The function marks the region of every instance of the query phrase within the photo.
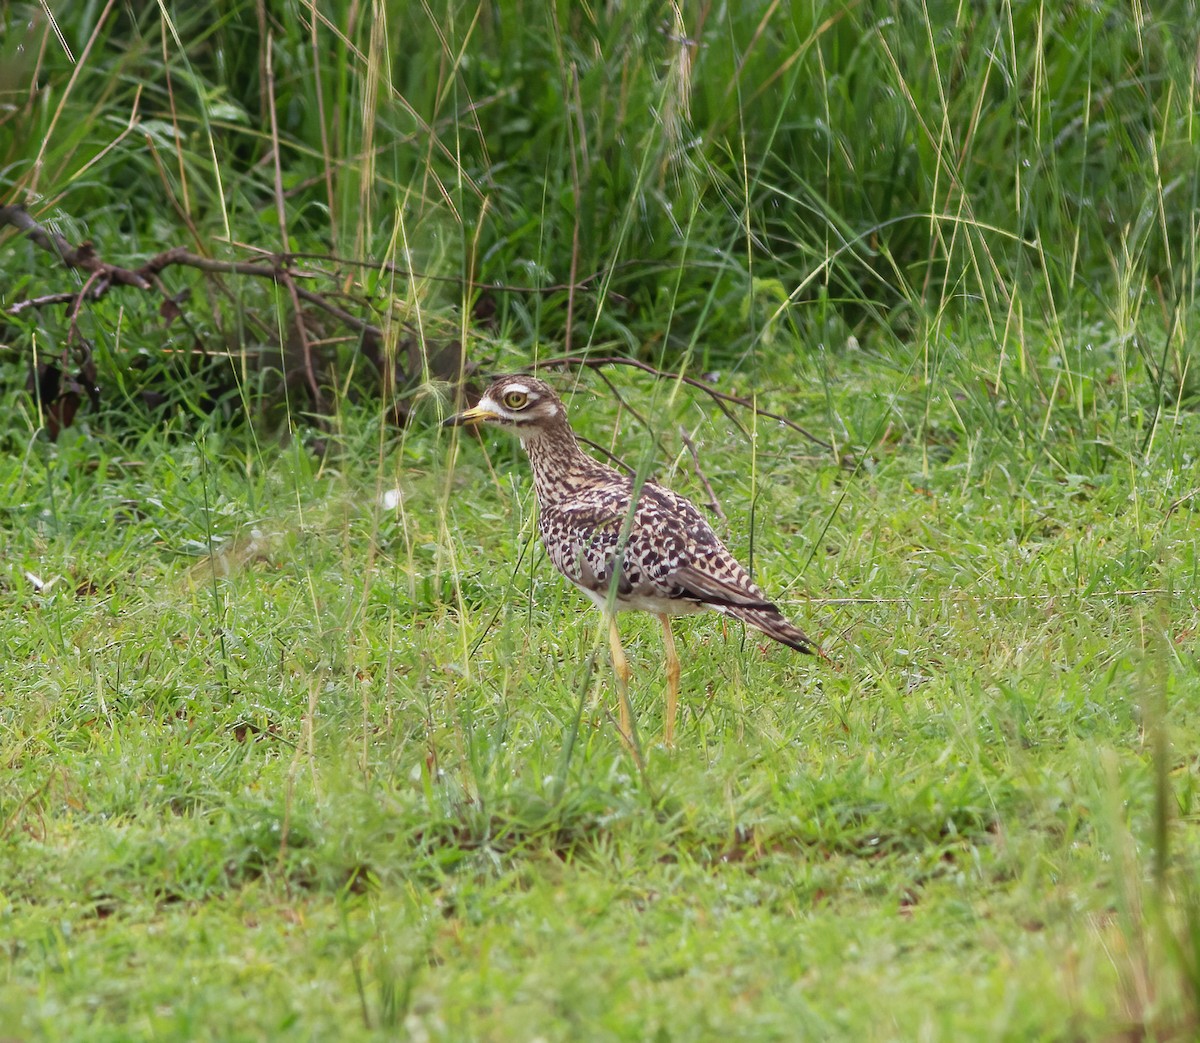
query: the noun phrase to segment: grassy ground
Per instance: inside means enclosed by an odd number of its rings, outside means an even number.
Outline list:
[[[516,449],[499,434],[485,446],[434,428],[435,401],[406,437],[382,439],[368,414],[348,414],[335,454],[319,467],[300,449],[260,450],[213,431],[195,440],[157,433],[123,444],[96,433],[6,457],[8,540],[3,622],[4,967],[0,1019],[17,1038],[368,1038],[401,1030],[421,1038],[1090,1038],[1194,1030],[1185,962],[1170,944],[1198,930],[1175,884],[1196,867],[1197,623],[1194,502],[1173,502],[1200,485],[1189,415],[1137,453],[1137,432],[1105,407],[1087,417],[1099,465],[1084,469],[1071,407],[1046,413],[1047,436],[1033,449],[992,434],[879,438],[856,474],[809,453],[796,433],[763,424],[750,444],[701,396],[670,394],[632,376],[617,382],[631,405],[660,419],[656,472],[701,500],[705,494],[678,432],[693,432],[738,552],[747,557],[752,522],[757,576],[831,652],[820,665],[705,616],[683,625],[685,711],[677,750],[661,749],[661,651],[652,621],[626,621],[647,770],[639,775],[607,719],[613,700],[593,614],[529,544],[534,504]],[[849,357],[817,389],[801,380],[769,403],[816,427],[830,414],[879,430],[924,392],[915,380],[872,396],[869,361]],[[593,381],[572,402],[583,432],[636,459],[647,433]],[[944,430],[971,403],[951,392],[929,400],[927,430]]]
[[[92,300],[98,283],[3,227],[0,233],[0,1039],[924,1039],[1185,1040],[1200,1032],[1200,679],[1196,660],[1200,418],[1193,362],[1199,216],[1194,3],[1065,5],[526,3],[165,3],[149,6],[0,4],[0,200],[123,267],[183,245],[212,263],[163,269],[147,291],[119,285]],[[729,544],[830,657],[816,662],[707,616],[679,624],[684,693],[677,749],[662,749],[662,652],[654,620],[624,619],[644,771],[617,741],[606,651],[593,610],[555,576],[534,536],[535,502],[520,449],[502,435],[441,431],[450,385],[433,361],[461,340],[469,363],[503,372],[570,350],[632,359],[756,401],[822,439],[630,366],[556,376],[582,434],[704,504]],[[32,362],[78,381],[82,410],[59,428],[25,384]],[[281,252],[303,255],[272,280],[212,269]],[[360,317],[356,327],[294,294],[299,286]]]

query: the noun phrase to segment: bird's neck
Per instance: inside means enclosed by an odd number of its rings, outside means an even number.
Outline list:
[[[598,476],[607,470],[605,466],[583,452],[573,432],[567,422],[520,438],[530,460],[538,501],[543,505],[555,503],[578,492],[581,484],[590,477]]]

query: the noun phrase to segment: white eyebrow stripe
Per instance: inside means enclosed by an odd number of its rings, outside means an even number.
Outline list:
[[[535,394],[528,386],[517,383],[506,385],[505,392],[508,393],[515,392],[524,394],[533,397]]]

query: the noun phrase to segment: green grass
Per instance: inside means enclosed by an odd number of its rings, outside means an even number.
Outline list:
[[[661,649],[651,621],[626,621],[647,770],[637,772],[608,718],[614,702],[593,613],[527,545],[534,504],[516,449],[502,437],[457,445],[429,421],[381,444],[370,414],[348,412],[336,453],[319,466],[297,448],[263,451],[212,432],[197,440],[155,434],[129,446],[95,435],[9,457],[3,641],[4,968],[0,1020],[24,1038],[386,1037],[399,1030],[435,1038],[700,1038],[1108,1038],[1126,1028],[1164,1039],[1196,1027],[1173,939],[1198,928],[1171,896],[1196,863],[1195,505],[1168,510],[1178,490],[1198,488],[1194,419],[1179,415],[1177,437],[1073,478],[1050,474],[1043,460],[1075,451],[1075,438],[1026,448],[986,438],[880,440],[857,476],[829,461],[797,461],[797,435],[760,426],[754,456],[703,396],[668,397],[638,376],[618,380],[632,406],[655,414],[669,452],[655,467],[679,489],[703,497],[676,425],[694,430],[741,556],[754,500],[757,575],[830,650],[823,665],[706,617],[683,624],[685,701],[678,750],[661,750]],[[851,357],[829,379],[835,414],[877,429],[908,395],[864,397],[864,365]],[[582,432],[607,442],[616,416],[602,384],[573,402]],[[1157,772],[1166,773],[1169,845],[1163,882],[1153,876]],[[953,392],[929,399],[927,429],[942,430],[965,405]],[[797,388],[791,415],[819,428],[827,397]],[[611,444],[635,459],[644,437],[627,415]],[[1094,420],[1128,441],[1107,395]],[[400,489],[401,507],[384,509],[378,494]],[[1161,726],[1169,744],[1158,762],[1151,741]]]
[[[86,278],[0,227],[0,1037],[20,1039],[922,1039],[1187,1040],[1200,1031],[1200,720],[1197,403],[1193,362],[1197,239],[1194,5],[729,4],[329,4],[211,5],[0,5],[0,199],[125,266],[177,244],[224,261],[294,251],[296,280],[381,328],[375,340],[294,302],[286,283],[171,267],[151,293],[117,287],[100,300],[17,310],[24,299],[82,289]],[[683,693],[677,749],[662,749],[663,652],[653,619],[623,619],[644,771],[618,742],[606,644],[591,606],[556,577],[538,543],[528,469],[514,441],[442,431],[454,343],[483,374],[571,352],[629,358],[746,398],[809,429],[832,450],[765,416],[627,366],[555,373],[581,434],[703,504],[710,485],[727,518],[713,523],[765,588],[830,654],[827,663],[793,654],[713,615],[679,623]],[[100,396],[57,435],[25,382],[32,362],[95,376]]]

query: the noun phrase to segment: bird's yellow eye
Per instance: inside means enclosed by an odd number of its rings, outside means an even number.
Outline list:
[[[511,390],[504,394],[502,401],[505,406],[510,409],[517,410],[522,409],[526,404],[528,400],[528,393],[518,390]]]

